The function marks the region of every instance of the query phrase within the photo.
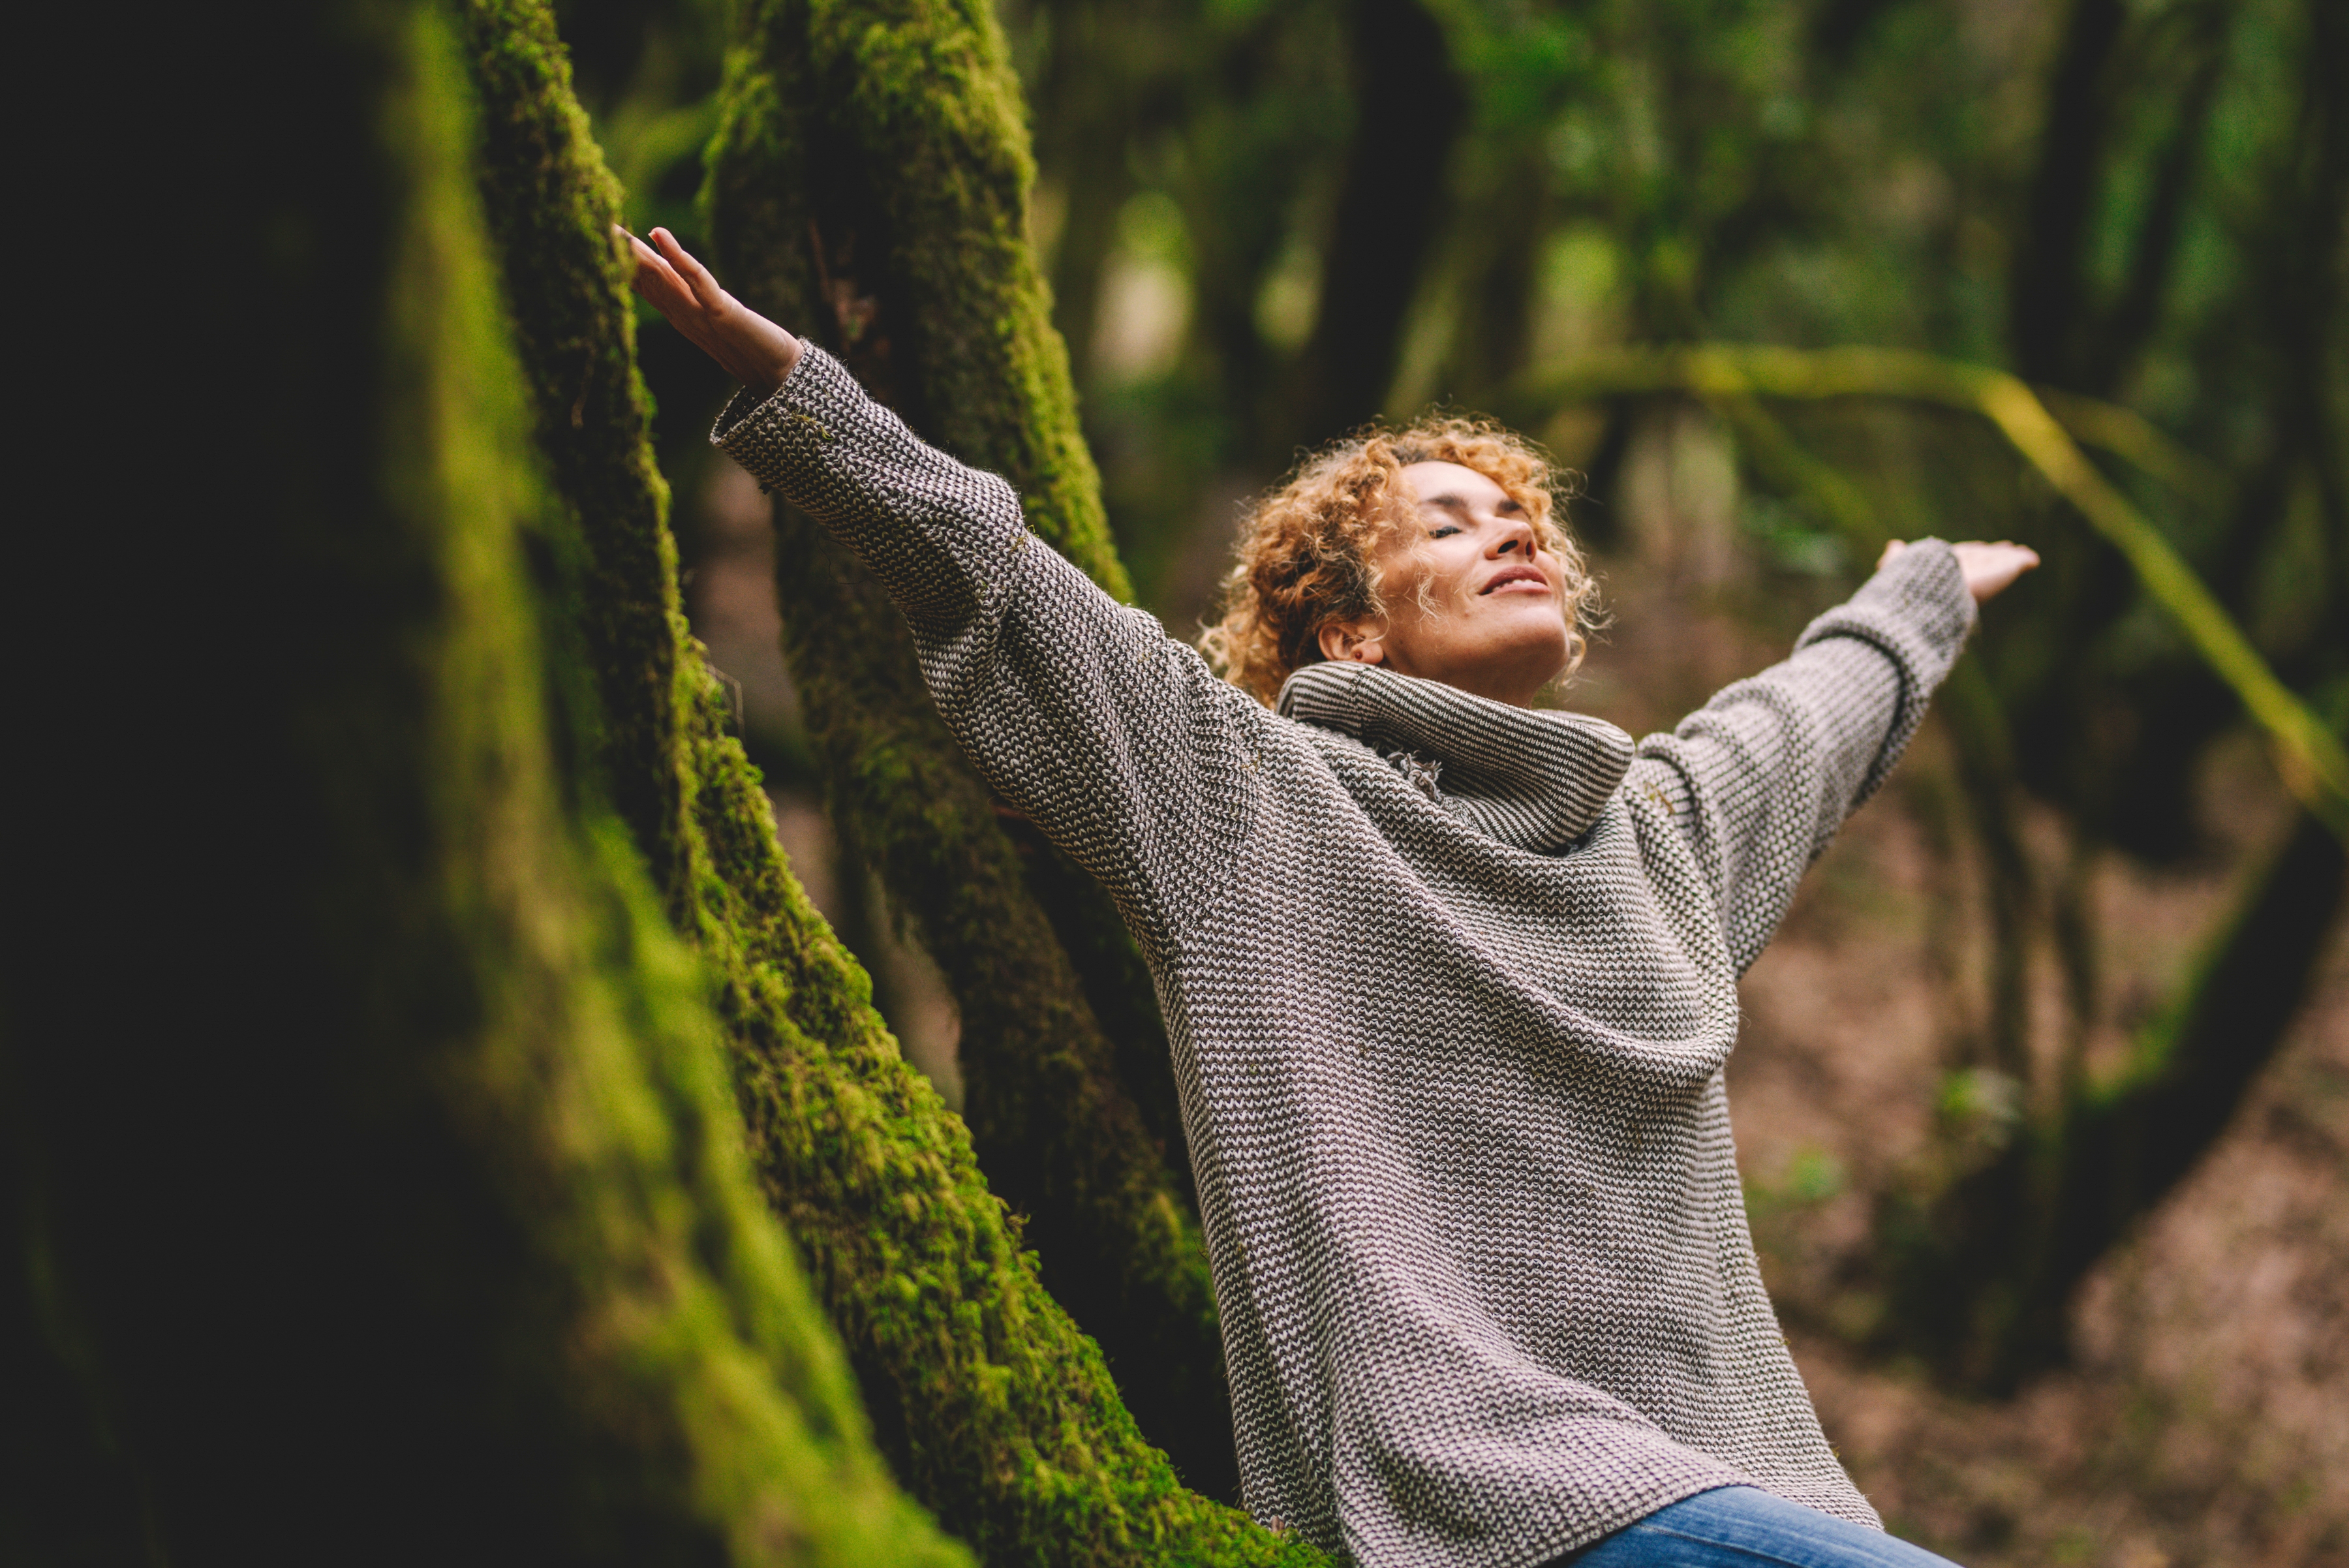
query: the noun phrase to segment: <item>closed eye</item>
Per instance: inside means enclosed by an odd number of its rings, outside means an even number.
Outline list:
[[[1459,525],[1452,524],[1442,524],[1431,529],[1429,536],[1433,539],[1441,539],[1463,532]]]

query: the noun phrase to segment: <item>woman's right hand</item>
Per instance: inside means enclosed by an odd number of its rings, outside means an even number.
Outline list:
[[[2010,541],[1996,542],[1967,541],[1951,545],[1971,596],[1979,603],[1984,603],[2012,585],[2021,575],[2040,566],[2040,558],[2035,551]],[[1894,540],[1887,543],[1877,565],[1879,570],[1908,546],[1905,541]]]
[[[632,286],[675,327],[746,387],[765,394],[778,389],[800,358],[802,344],[792,334],[743,305],[721,288],[708,270],[684,249],[669,231],[657,227],[650,231],[650,243],[621,230],[631,244],[636,264]]]

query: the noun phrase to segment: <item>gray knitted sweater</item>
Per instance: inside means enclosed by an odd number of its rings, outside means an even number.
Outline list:
[[[1973,605],[1946,546],[1914,547],[1806,631],[1789,660],[1725,691],[1671,733],[1640,742],[1590,717],[1520,710],[1358,663],[1312,665],[1289,680],[1276,714],[1221,680],[1146,613],[1119,606],[1027,530],[1011,488],[927,448],[813,348],[772,398],[738,397],[713,438],[762,482],[823,522],[877,572],[911,624],[935,702],[988,781],[1112,889],[1151,963],[1169,1027],[1221,1314],[1249,1511],[1365,1564],[1537,1564],[1702,1489],[1744,1482],[1856,1521],[1877,1521],[1827,1447],[1763,1288],[1743,1207],[1723,1077],[1738,1025],[1737,976],[1764,945],[1803,871],[1895,762],[1973,622]]]

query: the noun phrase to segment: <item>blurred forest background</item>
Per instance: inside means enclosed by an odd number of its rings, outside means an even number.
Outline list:
[[[57,466],[105,476],[78,527],[33,529],[11,617],[32,680],[5,882],[32,916],[0,957],[0,1557],[36,1563],[528,1561],[1319,1567],[1320,1550],[1238,1511],[1227,1393],[1164,1032],[1141,961],[1102,894],[976,778],[926,701],[898,618],[844,550],[709,451],[719,372],[628,297],[611,221],[671,226],[745,299],[833,349],[927,438],[1014,481],[1036,535],[1185,636],[1208,609],[1238,511],[1316,441],[1437,403],[1508,420],[1578,472],[1569,521],[1594,553],[1614,621],[1561,701],[1645,732],[1774,658],[1897,536],[2014,537],[2046,565],[1998,601],[1892,785],[1841,836],[1754,971],[1729,1085],[1763,1266],[1833,1442],[1894,1529],[1971,1565],[2337,1564],[2349,1551],[2349,9],[2316,0],[281,0],[238,27],[189,6],[43,12],[78,38],[27,59],[108,59],[150,168],[136,201],[58,193],[107,313],[32,312],[63,379]],[[125,437],[110,409],[160,319],[204,386]],[[90,540],[109,551],[108,636],[87,626]]]
[[[1367,420],[1442,405],[1510,418],[1583,475],[1570,518],[1599,565],[1615,624],[1563,701],[1643,732],[1775,656],[1806,618],[1849,591],[1883,536],[2015,537],[2047,565],[1993,608],[1961,680],[1886,799],[1855,822],[1746,985],[1750,1021],[1731,1075],[1750,1200],[1773,1287],[1845,1459],[1899,1530],[1971,1563],[2320,1563],[2349,1554],[2349,959],[2339,938],[2343,847],[2282,788],[2240,705],[2107,544],[1976,413],[1850,388],[1767,400],[1686,383],[1625,349],[1713,343],[1908,349],[2022,377],[2195,568],[2278,672],[2337,732],[2349,708],[2349,15],[2324,0],[1008,0],[1000,15],[1026,93],[1039,171],[1030,216],[1120,550],[1142,602],[1183,636],[1208,611],[1238,509],[1308,447]],[[908,1053],[957,1101],[956,1001],[872,872],[826,828],[821,779],[781,659],[765,500],[702,444],[726,386],[657,324],[641,338],[698,633],[732,680],[795,867],[859,956]],[[703,151],[716,127],[728,19],[719,0],[572,0],[557,8],[585,101],[636,225],[665,223],[706,253]]]

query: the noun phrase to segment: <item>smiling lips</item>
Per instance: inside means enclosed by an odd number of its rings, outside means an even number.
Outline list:
[[[1492,595],[1496,591],[1517,584],[1531,583],[1546,593],[1549,591],[1549,584],[1546,576],[1532,565],[1516,565],[1502,569],[1479,592],[1480,597]]]

